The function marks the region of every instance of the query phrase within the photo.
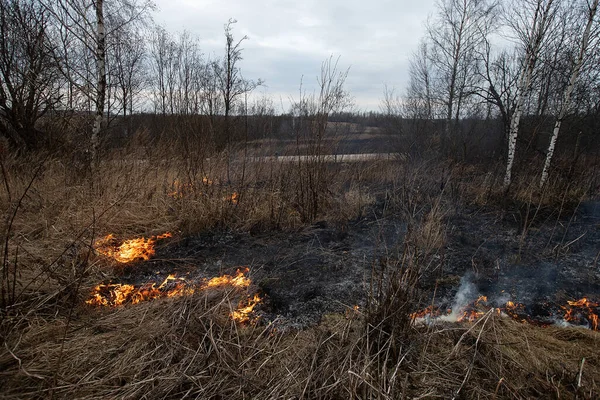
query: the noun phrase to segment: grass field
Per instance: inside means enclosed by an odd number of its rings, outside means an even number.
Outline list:
[[[515,209],[526,210],[519,234],[523,237],[533,228],[538,214],[555,215],[553,221],[568,220],[580,202],[593,197],[593,177],[584,172],[568,179],[557,174],[542,193],[531,185],[528,173],[521,174],[508,195],[499,190],[502,167],[486,167],[429,159],[395,159],[333,164],[320,157],[287,163],[272,159],[230,161],[230,176],[227,180],[228,158],[224,155],[192,160],[164,150],[134,149],[107,155],[91,170],[65,157],[37,156],[26,159],[3,155],[2,278],[0,381],[0,398],[70,398],[87,399],[128,398],[270,399],[529,398],[594,399],[600,396],[600,335],[591,329],[543,327],[517,322],[490,309],[473,322],[426,324],[415,324],[410,315],[422,306],[423,279],[430,276],[447,243],[447,216],[471,205],[497,214]],[[157,295],[155,300],[117,306],[95,307],[86,303],[97,283],[142,276],[144,260],[125,265],[98,251],[98,241],[110,233],[119,238],[151,237],[170,232],[174,238],[165,239],[164,246],[207,232],[295,232],[322,220],[343,230],[375,209],[398,216],[409,226],[401,246],[385,261],[373,259],[362,306],[323,315],[319,323],[299,328],[280,324],[257,313],[244,323],[231,317],[250,296],[261,291],[260,281],[238,287],[227,284],[186,291],[172,297]],[[273,307],[265,296],[262,307]],[[448,278],[435,272],[438,282]]]

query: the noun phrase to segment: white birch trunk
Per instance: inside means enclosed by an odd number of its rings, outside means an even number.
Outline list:
[[[544,185],[547,180],[552,157],[555,149],[556,142],[558,137],[562,122],[568,111],[570,105],[572,93],[576,82],[578,78],[589,43],[591,28],[593,24],[597,9],[599,0],[595,0],[589,9],[588,20],[582,37],[580,51],[577,59],[574,63],[572,72],[569,83],[565,91],[561,108],[554,127],[540,181],[540,188]]]
[[[508,188],[512,180],[512,168],[514,163],[520,118],[523,112],[523,107],[526,93],[529,89],[532,74],[536,64],[537,58],[547,30],[552,21],[553,0],[549,0],[543,7],[541,0],[538,0],[538,7],[535,12],[531,32],[528,36],[528,43],[525,43],[526,47],[525,59],[519,79],[517,90],[516,108],[511,120],[509,137],[507,161],[507,166],[503,184],[505,190]]]
[[[510,185],[512,177],[512,169],[514,162],[519,125],[521,116],[523,112],[523,107],[525,98],[525,94],[529,87],[531,74],[533,67],[530,68],[531,61],[530,61],[528,56],[520,75],[517,88],[517,92],[516,107],[511,119],[508,144],[507,167],[503,183],[505,190]]]
[[[95,163],[99,141],[99,134],[101,129],[104,111],[105,96],[106,90],[106,75],[105,52],[105,30],[103,18],[103,0],[96,0],[96,18],[97,22],[96,41],[96,60],[97,74],[96,97],[96,107],[95,118],[91,140],[91,151],[92,163]]]

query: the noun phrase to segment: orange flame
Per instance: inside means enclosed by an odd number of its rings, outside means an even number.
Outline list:
[[[579,321],[583,318],[586,318],[592,330],[597,331],[599,326],[599,320],[598,316],[595,312],[594,308],[598,307],[600,304],[590,301],[585,297],[581,299],[574,301],[567,301],[568,306],[561,306],[565,311],[564,317],[563,317],[565,321]]]
[[[238,193],[237,192],[233,192],[230,196],[227,196],[222,199],[225,201],[227,201],[234,205],[238,203],[239,197]]]
[[[168,232],[161,235],[151,237],[147,239],[141,238],[126,240],[119,244],[117,239],[111,234],[95,242],[95,250],[99,253],[113,258],[120,263],[128,263],[138,259],[148,260],[155,254],[154,245],[156,240],[172,237],[171,233]]]
[[[360,306],[358,305],[354,305],[354,306],[346,308],[344,314],[346,319],[354,319],[360,315]]]
[[[418,311],[410,314],[410,318],[413,320],[420,318],[423,318],[427,316],[432,317],[436,317],[440,315],[441,311],[435,306],[431,305],[429,306],[423,310]]]
[[[480,309],[485,306],[480,303],[487,303],[487,296],[480,296],[473,304],[472,308],[464,311],[462,315],[457,318],[457,322],[465,321],[474,322],[486,313]]]
[[[599,304],[584,297],[579,300],[567,302],[568,306],[561,306],[564,312],[563,320],[574,322],[579,324],[588,322],[590,329],[597,331],[599,328],[600,319],[595,309]],[[464,321],[473,322],[485,315],[491,308],[487,306],[487,297],[481,295],[477,300],[467,307],[455,320],[459,322]],[[494,308],[497,314],[504,313],[516,321],[526,323],[524,322],[536,323],[536,321],[524,315],[525,305],[508,300],[504,307]],[[423,310],[415,312],[410,315],[412,320],[421,319],[427,317],[444,319],[452,316],[452,310],[448,310],[444,315],[436,306],[429,306]]]
[[[249,278],[245,277],[245,274],[250,270],[247,268],[242,269],[244,270],[238,269],[235,276],[225,275],[218,277],[211,278],[206,284],[207,287],[216,287],[220,286],[229,285],[237,287],[248,287],[251,282]]]
[[[195,186],[193,182],[189,183],[182,183],[176,178],[171,185],[171,191],[167,193],[168,196],[176,199],[180,199],[189,194],[193,193],[195,189]],[[202,178],[202,184],[206,186],[212,186],[215,182],[211,179],[206,176]]]
[[[410,314],[410,316],[413,321],[427,317],[432,318],[439,318],[446,321],[469,322],[474,322],[486,314],[492,307],[487,306],[487,296],[480,296],[474,302],[457,312],[453,316],[453,310],[449,309],[444,312],[437,307],[431,305],[424,309]],[[493,308],[498,315],[503,312],[516,320],[520,320],[516,312],[517,309],[522,309],[524,306],[520,304],[509,301],[504,308]]]
[[[183,198],[187,194],[193,192],[194,188],[193,183],[183,183],[176,179],[175,179],[171,186],[171,192],[167,193],[169,197],[176,198]]]
[[[185,279],[170,275],[161,283],[150,282],[137,287],[130,284],[105,284],[97,285],[92,291],[91,297],[85,303],[94,306],[118,306],[126,304],[135,304],[160,298],[178,297],[192,294],[210,287],[216,287],[231,286],[237,288],[247,288],[252,281],[244,275],[250,270],[245,268],[237,270],[235,276],[225,275],[207,280],[205,279],[199,283],[188,283]],[[253,298],[239,304],[238,308],[230,314],[231,318],[241,323],[249,322],[255,307],[262,301],[259,295],[255,294]]]
[[[261,298],[258,294],[254,294],[253,298],[247,300],[244,306],[244,302],[242,302],[238,305],[238,309],[234,311],[229,316],[234,320],[241,323],[250,322],[250,315],[253,311],[255,306],[261,302]]]

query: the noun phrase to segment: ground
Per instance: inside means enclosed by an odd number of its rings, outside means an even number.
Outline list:
[[[363,217],[341,225],[321,221],[293,232],[207,232],[191,237],[176,237],[160,244],[155,259],[127,267],[125,278],[127,282],[159,281],[171,273],[193,277],[208,277],[231,272],[242,266],[250,267],[250,277],[267,299],[261,310],[263,318],[269,321],[276,319],[284,326],[303,327],[317,324],[325,313],[342,312],[356,305],[365,306],[373,269],[400,257],[407,229],[406,221],[398,214],[385,215],[383,202],[378,202]],[[422,306],[434,302],[443,308],[451,307],[462,278],[472,283],[468,301],[473,301],[480,295],[488,296],[490,305],[502,306],[509,300],[526,305],[526,314],[538,321],[549,323],[563,315],[560,306],[583,297],[596,298],[600,292],[600,270],[598,263],[600,236],[600,220],[597,203],[589,202],[555,220],[550,214],[543,220],[535,220],[524,233],[519,213],[473,207],[446,215],[446,243],[436,256],[437,260],[421,281]]]

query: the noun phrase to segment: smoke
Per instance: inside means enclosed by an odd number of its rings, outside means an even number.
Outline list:
[[[509,301],[513,298],[511,296],[508,292],[502,291],[493,301],[493,305],[497,307],[504,307],[507,303]]]
[[[440,318],[441,320],[455,322],[463,313],[468,305],[476,300],[478,296],[478,292],[476,287],[471,280],[471,274],[467,274],[461,278],[460,285],[454,299],[452,306],[451,313]]]

